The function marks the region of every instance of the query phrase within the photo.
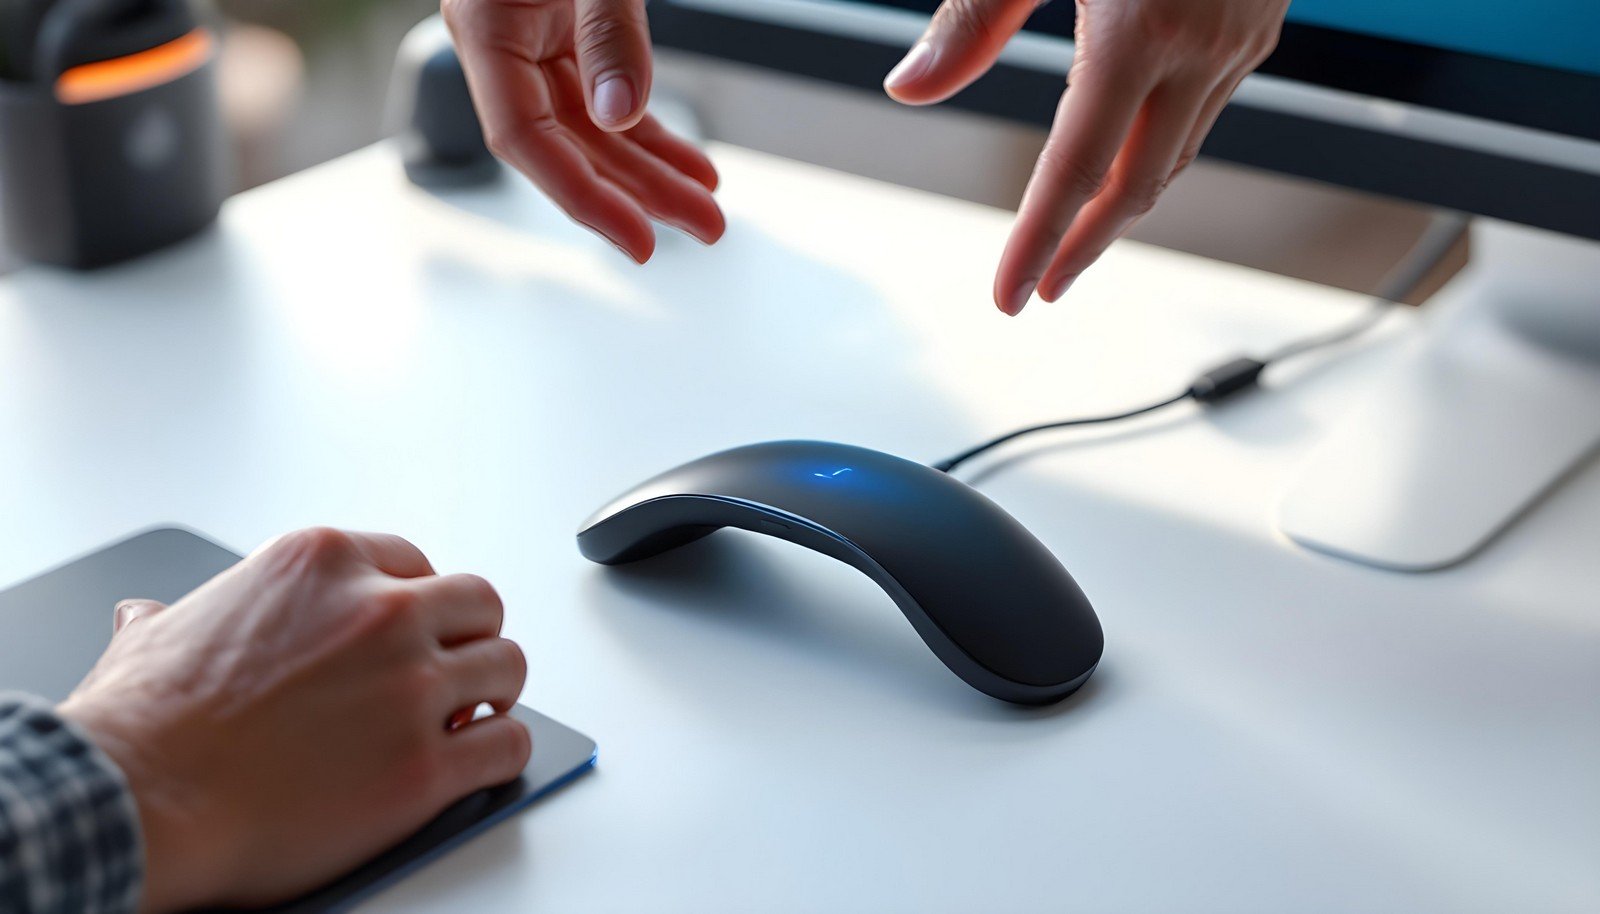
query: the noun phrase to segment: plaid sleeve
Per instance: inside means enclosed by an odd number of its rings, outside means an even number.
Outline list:
[[[50,703],[30,696],[0,693],[0,912],[7,914],[45,914],[133,912],[137,908],[142,877],[142,850],[136,806],[121,771],[109,758],[55,713]]]

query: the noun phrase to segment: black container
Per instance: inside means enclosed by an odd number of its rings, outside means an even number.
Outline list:
[[[463,68],[442,17],[435,15],[413,27],[401,44],[392,78],[389,105],[392,117],[400,120],[398,137],[404,168],[411,181],[424,188],[452,188],[491,183],[501,175],[501,165],[488,149],[474,107]]]
[[[98,267],[156,250],[196,233],[213,222],[229,187],[226,150],[215,85],[214,39],[184,0],[56,0],[33,4],[32,15],[6,23],[10,74],[0,80],[0,193],[7,247],[25,259],[77,268]]]

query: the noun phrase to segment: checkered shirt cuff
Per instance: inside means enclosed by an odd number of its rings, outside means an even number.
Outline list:
[[[0,912],[7,914],[119,914],[137,910],[142,878],[142,850],[136,804],[118,766],[71,725],[56,714],[51,703],[32,696],[0,693]]]

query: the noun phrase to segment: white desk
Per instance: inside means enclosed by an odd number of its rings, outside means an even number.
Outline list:
[[[1359,394],[1411,319],[1228,408],[1040,439],[965,473],[1055,549],[1097,606],[1108,636],[1106,660],[1088,688],[1055,709],[1032,713],[990,701],[943,670],[881,591],[848,567],[774,540],[729,532],[648,564],[607,571],[581,560],[571,534],[593,507],[646,476],[725,445],[816,436],[933,460],[1016,424],[1134,404],[1171,391],[1202,365],[1346,318],[1357,296],[1132,244],[1120,244],[1062,303],[1006,320],[986,302],[992,266],[1010,221],[1004,213],[719,146],[731,230],[716,249],[666,237],[655,262],[640,270],[562,219],[520,183],[438,199],[405,184],[390,149],[377,147],[235,199],[213,234],[159,258],[86,277],[32,269],[0,282],[0,579],[12,580],[155,521],[182,521],[244,549],[281,530],[318,522],[402,532],[449,570],[476,570],[498,583],[532,665],[525,700],[599,740],[597,772],[383,896],[375,909],[409,911],[1596,912],[1600,900],[1600,469],[1590,467],[1472,564],[1427,577],[1379,573],[1299,551],[1272,533],[1273,507],[1298,458]]]

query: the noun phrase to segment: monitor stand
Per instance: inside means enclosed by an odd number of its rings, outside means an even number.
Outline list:
[[[1281,504],[1279,524],[1283,532],[1302,546],[1384,569],[1427,571],[1450,567],[1472,556],[1595,453],[1600,442],[1600,243],[1489,220],[1473,223],[1471,263],[1430,304],[1431,326],[1415,341],[1366,404],[1313,453]]]

